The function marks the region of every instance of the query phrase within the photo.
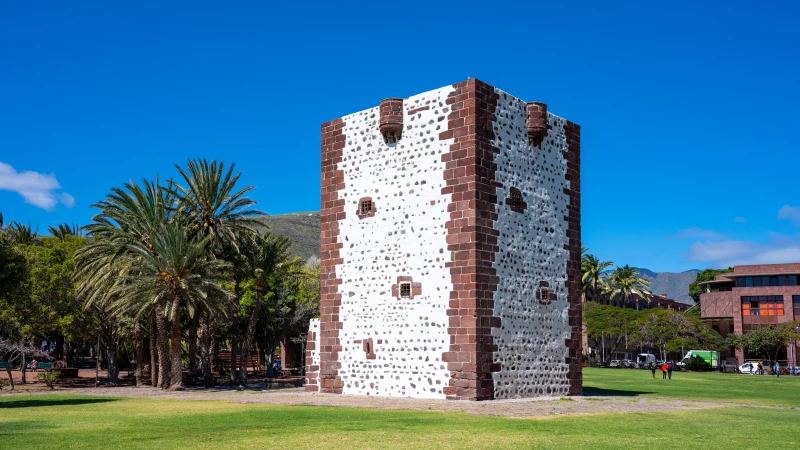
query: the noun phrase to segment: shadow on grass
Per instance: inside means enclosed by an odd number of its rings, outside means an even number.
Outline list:
[[[4,409],[19,408],[44,407],[52,407],[69,406],[102,403],[116,401],[116,399],[102,398],[72,399],[49,399],[44,398],[40,399],[30,399],[20,400],[14,399],[6,401],[0,401],[0,410]]]
[[[641,395],[652,394],[652,392],[631,390],[606,389],[587,386],[583,386],[583,392],[584,396],[618,396],[633,397]]]

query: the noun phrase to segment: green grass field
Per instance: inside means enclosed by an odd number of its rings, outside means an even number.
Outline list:
[[[637,413],[609,413],[527,419],[502,418],[453,413],[253,404],[213,401],[187,401],[96,397],[69,395],[9,395],[0,397],[0,448],[264,448],[272,446],[284,448],[472,448],[582,447],[603,448],[634,447],[676,448],[699,445],[709,448],[727,448],[739,442],[767,442],[782,449],[800,446],[800,410],[798,400],[800,377],[773,378],[710,374],[677,374],[672,381],[652,380],[648,371],[592,369],[585,372],[586,391],[594,394],[643,395],[656,398],[710,399],[732,403],[730,407],[696,410]],[[768,405],[772,407],[740,406],[741,403]]]

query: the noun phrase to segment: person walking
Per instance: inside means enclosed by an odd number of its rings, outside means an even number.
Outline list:
[[[667,379],[667,372],[668,366],[665,361],[661,366],[662,375],[662,379]]]
[[[650,368],[652,373],[652,377],[654,380],[656,371],[656,366],[655,362],[651,362],[650,364]]]
[[[757,370],[757,374],[759,375],[763,375],[763,367],[762,363],[758,363]]]
[[[670,360],[668,363],[667,367],[668,369],[668,378],[671,380],[672,373],[674,368],[673,361]]]
[[[780,364],[776,361],[775,365],[774,366],[774,370],[777,378],[779,378],[780,374]]]

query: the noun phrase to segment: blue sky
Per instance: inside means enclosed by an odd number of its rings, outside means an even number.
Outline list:
[[[412,95],[473,77],[483,80],[528,101],[545,101],[552,112],[582,125],[583,244],[604,259],[666,272],[736,263],[800,261],[800,211],[797,132],[800,98],[800,43],[796,29],[800,8],[794,3],[671,2],[662,6],[638,2],[613,6],[560,2],[366,2],[362,4],[343,2],[238,2],[234,5],[198,1],[119,4],[104,2],[17,2],[4,5],[0,14],[0,208],[6,219],[47,226],[64,222],[87,223],[94,212],[89,206],[124,181],[174,175],[173,165],[197,156],[235,162],[263,210],[275,214],[319,209],[319,123],[376,105],[381,98]]]

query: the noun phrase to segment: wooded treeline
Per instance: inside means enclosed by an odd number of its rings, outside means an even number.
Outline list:
[[[247,360],[252,351],[257,351],[269,362],[283,340],[303,341],[309,319],[319,313],[319,269],[289,255],[289,240],[269,233],[259,219],[263,214],[248,196],[253,187],[237,187],[240,174],[216,161],[190,160],[185,167],[178,167],[179,180],[146,180],[113,188],[106,198],[92,206],[100,210],[89,225],[80,227],[65,225],[49,229],[53,237],[41,237],[28,225],[12,223],[4,227],[0,218],[0,317],[3,342],[40,349],[45,342],[51,358],[72,365],[99,338],[103,359],[108,369],[109,383],[117,383],[121,359],[136,361],[136,385],[149,384],[166,389],[182,389],[185,373],[212,379],[212,371],[224,371],[233,383],[247,384]],[[234,357],[226,369],[213,357],[221,347],[229,349]],[[0,349],[0,358],[11,358],[10,354]]]

